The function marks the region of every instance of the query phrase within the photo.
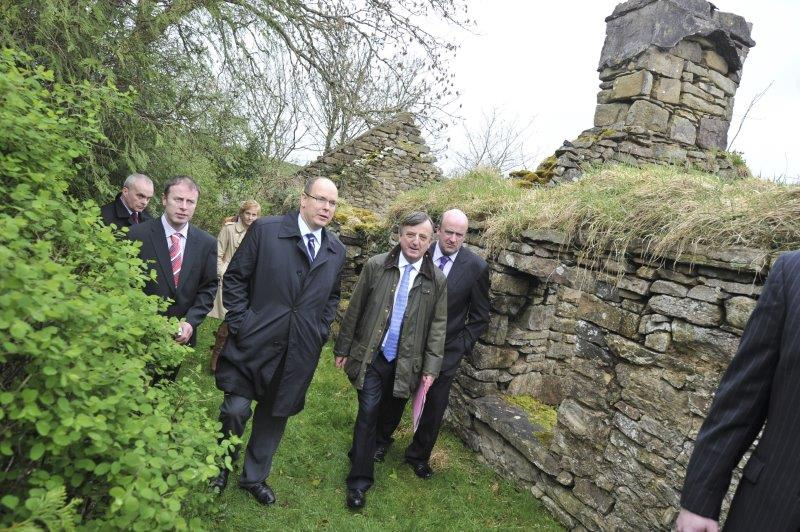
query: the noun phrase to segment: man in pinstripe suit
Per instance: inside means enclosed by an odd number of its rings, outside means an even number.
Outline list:
[[[728,489],[733,469],[764,427],[760,441],[745,467],[725,524],[725,530],[744,530],[795,531],[800,529],[800,251],[781,255],[774,264],[755,309],[743,333],[738,351],[722,379],[708,415],[698,435],[693,454],[689,463],[681,497],[681,511],[675,524],[678,531],[716,531],[721,503]]]

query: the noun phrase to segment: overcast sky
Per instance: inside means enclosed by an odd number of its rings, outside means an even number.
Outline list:
[[[507,120],[515,120],[521,125],[531,123],[524,145],[534,164],[552,153],[566,139],[573,139],[592,124],[599,80],[596,70],[605,36],[605,19],[619,2],[607,0],[577,0],[570,2],[536,2],[528,0],[472,0],[470,14],[477,22],[476,34],[459,33],[455,39],[462,44],[455,61],[456,87],[462,92],[460,113],[468,126],[478,127],[483,113],[496,107]],[[737,92],[729,141],[734,134],[740,119],[751,100],[772,81],[773,85],[751,111],[732,149],[742,152],[754,174],[769,178],[782,177],[792,180],[800,179],[800,154],[798,150],[797,129],[800,125],[800,56],[792,41],[800,15],[800,2],[796,0],[720,0],[714,3],[719,9],[740,15],[753,24],[752,36],[756,43],[744,65],[742,84]],[[451,128],[450,150],[456,150],[463,141],[463,125]],[[438,162],[447,172],[454,164],[453,157],[444,156]]]

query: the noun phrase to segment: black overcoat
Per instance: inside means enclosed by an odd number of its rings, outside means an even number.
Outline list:
[[[321,349],[327,338],[340,298],[340,279],[345,260],[345,248],[334,234],[325,230],[315,260],[310,262],[298,225],[298,212],[261,218],[253,222],[225,272],[223,299],[230,334],[221,355],[216,374],[217,387],[223,391],[256,400],[270,399],[272,416],[293,416],[303,409],[306,393],[318,363]],[[273,377],[283,360],[282,369],[273,383]]]

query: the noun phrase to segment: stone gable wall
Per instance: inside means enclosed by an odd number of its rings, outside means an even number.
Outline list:
[[[414,189],[442,178],[441,171],[435,165],[436,158],[432,154],[412,116],[407,113],[401,113],[391,120],[375,127],[353,140],[346,143],[323,155],[294,174],[299,182],[308,177],[320,175],[330,178],[337,184],[340,196],[355,206],[383,213],[388,203],[400,193]]]
[[[593,127],[583,132],[573,141],[567,141],[539,167],[536,173],[540,181],[566,182],[579,178],[586,165],[607,162],[677,164],[734,177],[748,172],[743,162],[724,153],[733,110],[734,96],[741,78],[743,64],[749,50],[755,44],[750,37],[750,24],[737,15],[721,12],[704,0],[689,2],[670,0],[633,0],[619,5],[607,20],[607,34],[598,70],[601,81]]]

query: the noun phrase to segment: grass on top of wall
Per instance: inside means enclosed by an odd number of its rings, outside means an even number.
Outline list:
[[[486,239],[490,249],[499,249],[528,229],[547,229],[561,231],[573,242],[590,251],[609,250],[618,255],[624,254],[632,246],[641,247],[650,257],[663,257],[666,252],[680,254],[694,244],[716,247],[740,246],[770,250],[790,250],[800,246],[800,186],[774,183],[756,178],[730,179],[670,166],[633,167],[622,165],[610,165],[589,170],[579,181],[557,186],[523,190],[515,188],[512,181],[490,172],[475,172],[399,198],[392,207],[392,213],[417,205],[435,214],[452,207],[459,207],[472,217],[486,220]]]

